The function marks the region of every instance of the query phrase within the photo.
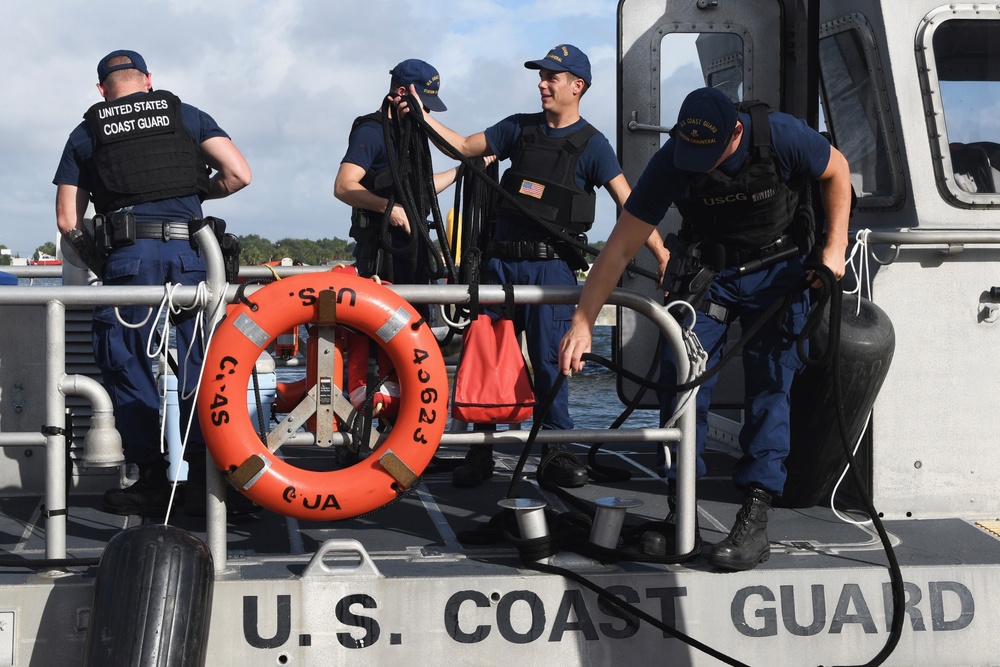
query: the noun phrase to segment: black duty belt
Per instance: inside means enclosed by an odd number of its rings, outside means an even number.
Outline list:
[[[794,246],[794,241],[787,235],[783,235],[759,248],[749,248],[723,244],[725,261],[725,268],[740,266],[759,260],[765,259],[783,252]]]
[[[136,222],[135,226],[136,230],[136,239],[156,239],[164,241],[177,240],[188,240],[190,237],[188,222]]]
[[[489,257],[505,260],[548,260],[560,258],[557,249],[553,246],[542,241],[519,241],[501,242],[493,241],[488,245],[487,252]]]

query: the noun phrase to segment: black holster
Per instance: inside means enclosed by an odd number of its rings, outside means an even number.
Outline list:
[[[95,233],[94,234],[97,250],[103,258],[107,258],[114,249],[134,245],[136,238],[136,224],[134,214],[128,211],[117,211],[107,216],[98,214],[93,217]]]
[[[81,261],[98,277],[102,276],[104,262],[104,258],[98,252],[96,244],[94,239],[86,228],[75,228],[63,234],[67,241],[75,250]]]
[[[240,244],[237,236],[226,232],[226,223],[224,219],[209,216],[203,219],[195,218],[188,221],[189,241],[193,250],[199,250],[195,234],[205,225],[211,229],[219,244],[224,262],[226,281],[234,284],[238,278],[240,259]]]
[[[703,258],[703,250],[713,251],[711,247],[703,249],[701,242],[686,243],[673,234],[668,234],[664,241],[670,252],[670,258],[663,280],[663,290],[669,294],[671,300],[684,300],[696,309],[701,305],[717,275],[717,257]]]
[[[355,266],[360,276],[369,277],[376,275],[393,280],[389,273],[391,262],[387,252],[382,250],[381,225],[373,219],[374,214],[355,208],[352,212],[352,223],[349,235],[356,241],[355,253]]]
[[[570,268],[576,271],[587,271],[590,267],[585,254],[576,247],[567,242],[557,242],[553,243],[558,249],[559,256],[568,264]],[[573,238],[579,243],[583,245],[587,244],[588,239],[585,233],[574,233],[564,229],[567,236]]]

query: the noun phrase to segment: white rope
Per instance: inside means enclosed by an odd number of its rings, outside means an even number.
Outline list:
[[[173,303],[174,291],[179,285],[168,283],[165,286],[165,293],[156,311],[154,325],[151,329],[146,342],[146,354],[148,358],[155,359],[162,356],[161,362],[166,363],[166,350],[168,345],[170,330],[170,318],[166,316],[163,326],[163,334],[157,344],[157,326],[161,320],[165,309],[173,313]]]
[[[851,269],[855,277],[855,289],[843,292],[848,295],[856,294],[858,296],[855,315],[860,315],[862,292],[862,286],[864,286],[868,300],[872,300],[871,272],[869,258],[871,251],[869,241],[870,229],[862,229],[856,233],[856,243],[853,247],[850,255],[847,260],[847,264]]]
[[[153,312],[153,307],[148,307],[146,317],[141,321],[137,323],[130,323],[125,321],[122,317],[119,310],[119,306],[114,306],[114,311],[117,321],[123,326],[130,329],[138,329],[144,326],[149,320]]]
[[[205,312],[211,301],[211,295],[206,283],[202,282],[197,285],[195,302],[189,307],[176,306],[173,302],[173,290],[168,282],[164,303],[161,303],[161,312],[165,303],[170,314],[179,314],[186,310],[197,310],[192,337],[183,361],[179,360],[178,366],[181,376],[177,378],[178,416],[180,413],[180,402],[190,397],[192,405],[187,421],[183,426],[179,460],[171,484],[171,490],[164,525],[167,525],[176,496],[181,466],[187,446],[192,424],[195,417],[200,381],[194,383],[194,389],[190,394],[184,395],[187,365],[192,349],[203,342],[204,354],[198,377],[202,377],[208,356],[207,352],[215,331],[204,332],[204,325],[206,321]],[[160,440],[161,453],[164,453],[165,443],[166,399],[166,382],[164,382],[164,393],[161,398],[163,409]],[[160,344],[164,354],[164,372],[166,373],[166,356],[168,352],[165,347],[169,332],[169,316],[164,324],[164,334]],[[219,321],[214,316],[227,305],[225,298],[219,298],[207,321],[212,322]],[[228,291],[228,282],[220,289],[223,295]]]
[[[701,376],[705,371],[708,356],[694,332],[694,328],[697,318],[697,312],[691,304],[682,300],[675,300],[664,307],[669,311],[673,306],[680,305],[688,310],[692,316],[690,323],[687,327],[682,327],[682,337],[688,352],[689,359],[692,363],[686,382]],[[673,415],[667,420],[661,428],[672,428],[685,408],[696,398],[699,386],[686,391],[679,396]],[[664,378],[660,378],[661,383]]]
[[[871,518],[865,520],[857,521],[840,513],[835,507],[834,502],[840,486],[844,479],[849,469],[845,466],[838,479],[834,487],[830,497],[830,508],[834,515],[847,524],[858,526],[865,526],[873,523]],[[865,425],[853,449],[852,456],[856,456],[857,452],[866,433],[871,416],[871,410],[865,420]]]

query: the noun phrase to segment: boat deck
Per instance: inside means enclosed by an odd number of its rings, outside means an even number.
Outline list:
[[[453,576],[467,559],[481,572],[483,567],[517,568],[517,552],[502,542],[486,544],[463,543],[463,534],[476,531],[500,511],[496,503],[506,496],[519,453],[515,446],[496,446],[496,475],[477,489],[453,488],[450,470],[465,453],[461,447],[442,447],[416,489],[396,502],[366,516],[338,522],[297,521],[262,509],[254,515],[230,518],[228,536],[230,567],[279,559],[305,562],[327,540],[349,538],[359,540],[384,575],[419,576],[423,570],[411,568],[413,562],[446,562]],[[768,532],[772,545],[772,557],[757,569],[886,567],[887,560],[874,528],[846,523],[825,506],[804,509],[776,508],[771,511]],[[1000,536],[990,531],[991,524],[952,518],[886,521],[901,566],[972,565],[1000,565]],[[648,445],[615,445],[599,459],[605,464],[630,470],[632,477],[628,481],[609,483],[592,482],[582,488],[563,491],[585,501],[610,496],[637,498],[644,503],[627,514],[626,527],[666,516],[665,482],[653,472],[655,456]],[[699,523],[704,546],[702,557],[673,568],[712,572],[706,558],[713,544],[726,536],[741,500],[724,470],[734,460],[723,452],[713,452],[710,475],[699,482]],[[70,499],[67,558],[98,558],[108,540],[122,528],[161,520],[114,516],[100,510],[100,494],[74,494]],[[44,559],[45,548],[44,502],[39,494],[0,498],[0,547],[6,558]],[[530,458],[517,495],[543,499],[557,512],[575,510],[570,502],[538,486],[534,478],[535,457]],[[187,517],[175,510],[169,523],[204,538],[204,519]],[[30,570],[9,566],[0,570],[0,581]],[[306,447],[290,453],[305,458],[312,456]],[[587,448],[577,445],[577,455],[585,459]],[[859,513],[844,513],[858,520]]]

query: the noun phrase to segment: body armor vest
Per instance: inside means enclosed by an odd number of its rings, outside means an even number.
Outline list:
[[[181,118],[179,98],[166,91],[156,92],[95,104],[83,115],[94,136],[94,154],[90,164],[93,200],[97,211],[103,214],[128,206],[170,198],[197,195],[203,199],[209,190],[208,168],[200,147],[185,128]]]
[[[536,124],[524,127],[513,154],[511,167],[506,170],[501,180],[501,187],[513,196],[533,214],[573,235],[585,233],[592,227],[595,217],[596,193],[582,190],[576,182],[576,169],[580,158],[589,141],[598,131],[588,123],[582,129],[560,138],[549,138]],[[499,217],[530,228],[532,220],[513,205],[501,198],[497,210]]]
[[[688,194],[676,204],[683,218],[684,228],[691,231],[695,238],[706,238],[714,242],[746,248],[760,248],[782,235],[793,223],[798,206],[799,190],[802,184],[797,180],[787,183],[781,182],[771,153],[770,128],[766,104],[751,102],[749,109],[753,139],[750,156],[737,176],[729,177],[717,169],[706,174],[697,176],[691,183]]]

